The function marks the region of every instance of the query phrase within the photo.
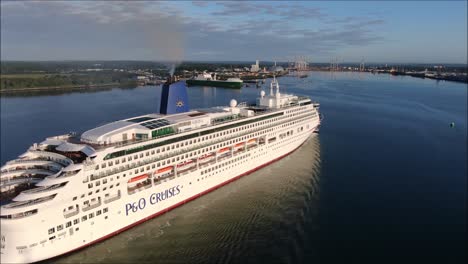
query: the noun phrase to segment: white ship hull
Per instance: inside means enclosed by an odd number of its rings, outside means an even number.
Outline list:
[[[26,223],[9,226],[8,223],[2,223],[2,233],[9,238],[5,242],[1,257],[2,263],[34,262],[62,255],[85,247],[108,238],[121,232],[170,210],[252,172],[291,153],[305,142],[319,125],[318,116],[291,127],[287,127],[284,131],[308,124],[309,129],[281,140],[255,147],[219,161],[209,163],[196,170],[136,193],[132,195],[126,195],[125,185],[121,189],[124,198],[109,204],[108,213],[100,215],[79,224],[78,232],[72,225],[72,236],[69,228],[64,228],[63,235],[58,235],[55,239],[40,243],[36,246],[22,249],[8,248],[9,245],[22,244],[29,245],[37,241],[34,237],[40,237],[40,232],[50,226],[55,226],[47,219],[41,219],[34,216],[23,219]],[[211,169],[221,164],[228,164],[203,175],[200,172]],[[52,207],[48,215],[59,215],[63,213]],[[166,193],[157,199],[156,194]],[[274,134],[280,134],[282,130],[278,129]]]

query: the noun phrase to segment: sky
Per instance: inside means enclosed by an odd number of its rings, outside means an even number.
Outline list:
[[[257,59],[265,61],[288,61],[304,55],[311,62],[329,62],[333,59],[343,62],[408,63],[467,63],[467,1],[175,1],[171,2],[67,1],[7,1],[1,0],[1,60],[136,60],[159,61],[163,60],[180,61],[253,61]]]

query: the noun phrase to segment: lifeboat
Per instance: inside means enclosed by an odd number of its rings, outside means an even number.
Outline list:
[[[215,155],[212,153],[208,154],[206,154],[202,156],[199,158],[199,162],[202,164],[213,160],[214,158],[215,160]]]
[[[143,181],[147,179],[148,178],[148,174],[144,174],[144,175],[137,176],[132,178],[129,181],[128,179],[128,183],[134,183]]]
[[[173,170],[173,166],[169,166],[167,167],[166,167],[159,169],[154,173],[156,174],[162,174],[170,172]]]
[[[251,144],[256,143],[257,139],[255,138],[249,140],[248,139],[247,144]]]
[[[184,171],[191,168],[195,166],[196,164],[193,160],[190,160],[183,162],[177,165],[177,171],[179,172]]]
[[[235,149],[243,147],[245,143],[243,142],[239,143],[238,143],[233,147],[237,148]]]
[[[224,153],[230,150],[230,147],[225,147],[227,148],[223,148],[218,151],[220,153]]]

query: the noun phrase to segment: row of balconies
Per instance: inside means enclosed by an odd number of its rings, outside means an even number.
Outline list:
[[[209,143],[207,143],[190,148],[186,148],[175,151],[164,155],[160,155],[159,157],[155,157],[142,161],[136,163],[128,164],[124,166],[120,166],[119,168],[115,168],[111,170],[107,170],[106,172],[101,172],[97,175],[91,175],[90,179],[95,180],[112,175],[129,170],[143,166],[175,156],[206,147],[245,135],[250,134],[254,132],[270,128],[276,126],[275,124],[271,124],[266,126],[258,128],[253,128],[248,130],[243,133],[227,138],[220,138]]]

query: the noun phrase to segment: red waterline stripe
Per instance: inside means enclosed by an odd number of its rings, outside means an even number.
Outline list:
[[[84,248],[100,242],[127,230],[133,227],[149,220],[167,212],[181,205],[191,201],[203,195],[221,187],[242,177],[255,171],[268,165],[281,159],[290,154],[302,146],[306,142],[304,141],[301,145],[289,152],[275,159],[261,165],[255,168],[237,176],[229,180],[215,186],[202,192],[176,204],[170,207],[156,213],[127,226],[111,233],[105,236],[77,248],[61,254],[48,259],[46,260],[51,260],[74,252]]]

